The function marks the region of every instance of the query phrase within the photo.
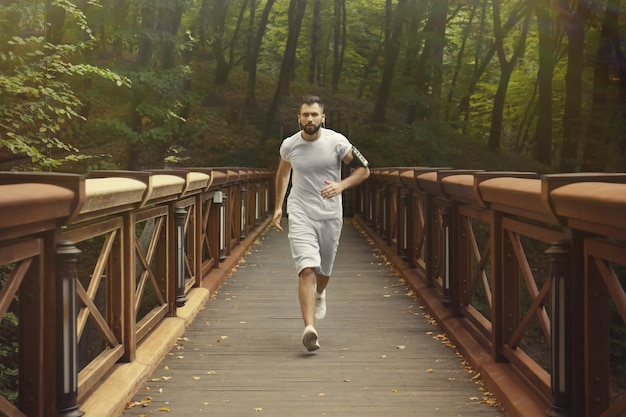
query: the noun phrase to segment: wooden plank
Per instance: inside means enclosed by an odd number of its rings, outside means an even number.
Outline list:
[[[300,342],[303,326],[297,296],[298,279],[290,255],[286,232],[279,233],[271,229],[253,246],[233,275],[228,278],[215,297],[197,317],[133,400],[137,403],[151,399],[146,407],[136,406],[124,411],[124,416],[161,415],[160,408],[169,410],[172,416],[200,415],[239,416],[256,414],[276,417],[311,416],[362,417],[377,416],[452,416],[501,417],[506,415],[501,409],[481,402],[483,392],[454,350],[448,346],[437,328],[432,325],[419,305],[374,248],[348,221],[344,229],[334,272],[327,291],[328,316],[316,324],[320,337],[321,350],[309,354]]]

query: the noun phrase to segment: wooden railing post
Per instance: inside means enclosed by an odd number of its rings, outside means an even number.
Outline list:
[[[72,242],[62,241],[57,244],[58,301],[57,348],[57,394],[58,416],[63,417],[78,417],[85,413],[79,409],[77,399],[78,378],[77,359],[77,345],[76,300],[76,287],[77,271],[76,267],[78,256],[81,252]]]
[[[569,335],[570,329],[573,324],[568,318],[569,304],[570,272],[569,268],[570,262],[570,248],[569,241],[560,241],[552,244],[546,252],[550,257],[552,274],[551,293],[551,318],[550,322],[551,332],[551,382],[552,400],[551,409],[547,411],[547,416],[560,417],[570,416],[571,378]]]

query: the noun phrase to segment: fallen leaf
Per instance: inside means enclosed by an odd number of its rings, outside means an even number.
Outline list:
[[[170,369],[169,366],[165,365],[167,366],[164,366],[164,370],[167,371]]]
[[[258,407],[253,410],[256,412],[261,412],[262,410],[262,408],[260,407]]]
[[[215,375],[217,372],[213,370],[210,370],[206,372],[208,375]]]
[[[193,376],[192,379],[197,380],[201,379],[200,378],[199,376]]]
[[[393,390],[392,388],[392,392],[397,393],[398,391],[398,389],[394,388]]]
[[[151,397],[146,397],[145,399],[138,401],[134,401],[126,404],[126,409],[128,409],[139,406],[144,407],[148,406],[151,402]]]
[[[432,373],[435,371],[431,368],[427,369],[426,368],[426,372],[428,373]]]
[[[324,397],[327,395],[324,393],[319,393],[318,396],[320,397]]]
[[[407,348],[406,347],[405,345],[400,345],[396,347],[398,348],[397,349],[403,350]]]
[[[171,410],[167,407],[162,407],[157,410],[159,411],[170,412]]]
[[[162,379],[166,381],[172,380],[172,377],[170,376],[163,376]]]

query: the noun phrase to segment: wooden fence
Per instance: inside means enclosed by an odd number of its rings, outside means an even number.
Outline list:
[[[94,171],[88,175],[1,172],[0,177],[0,317],[6,326],[1,350],[17,355],[0,361],[2,388],[10,392],[11,368],[4,365],[12,362],[18,365],[19,374],[12,389],[19,394],[13,402],[0,395],[0,416],[80,416],[80,402],[116,363],[135,361],[138,344],[166,317],[175,316],[177,309],[185,304],[188,290],[203,285],[203,278],[231,255],[231,251],[268,216],[274,174],[267,170],[239,168],[190,168],[146,172],[122,171]]]
[[[373,169],[370,179],[362,185],[356,198],[361,225],[374,239],[471,365],[501,401],[510,416],[626,417],[626,347],[623,342],[626,334],[626,174],[567,174],[538,176],[533,173],[465,171],[442,168],[399,168]]]

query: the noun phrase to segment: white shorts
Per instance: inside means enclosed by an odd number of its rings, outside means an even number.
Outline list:
[[[288,235],[292,256],[299,275],[304,268],[314,268],[317,274],[330,276],[332,272],[333,266],[337,251],[343,223],[343,218],[335,219],[313,220],[299,213],[289,213],[289,231]]]

